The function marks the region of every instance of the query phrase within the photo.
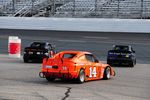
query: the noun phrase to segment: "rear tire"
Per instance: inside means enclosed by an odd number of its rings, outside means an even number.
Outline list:
[[[24,59],[24,63],[28,63],[28,59]]]
[[[84,83],[85,79],[85,73],[83,69],[81,69],[79,73],[79,75],[77,79],[78,83]]]
[[[129,64],[130,67],[134,67],[134,62],[132,60]]]
[[[104,73],[104,78],[102,78],[106,80],[110,79],[111,73],[110,67],[106,67]]]
[[[48,80],[46,81],[54,81],[56,79],[52,77],[46,77],[48,76],[44,77]]]
[[[134,65],[136,65],[136,60],[135,58]]]
[[[111,65],[112,67],[112,63],[108,60],[107,59],[107,64]]]

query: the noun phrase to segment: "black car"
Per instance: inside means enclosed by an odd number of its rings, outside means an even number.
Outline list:
[[[50,43],[46,42],[33,42],[29,47],[25,47],[24,52],[23,58],[24,62],[38,61],[42,62],[43,58],[47,58],[51,57],[56,53],[55,49]]]
[[[108,52],[107,59],[107,63],[111,65],[119,64],[120,66],[120,64],[123,65],[127,65],[131,67],[135,67],[134,66],[136,63],[135,51],[133,49],[130,45],[114,45],[112,50],[109,50]]]

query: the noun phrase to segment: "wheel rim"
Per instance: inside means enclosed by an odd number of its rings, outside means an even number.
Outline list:
[[[110,68],[107,68],[107,77],[109,80],[110,76]]]
[[[81,72],[80,77],[80,81],[83,82],[84,82],[84,72]]]

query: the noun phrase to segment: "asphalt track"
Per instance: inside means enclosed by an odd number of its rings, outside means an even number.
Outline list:
[[[140,34],[132,33],[134,34],[126,33],[109,33],[75,32],[48,31],[41,31],[19,30],[6,30],[0,29],[0,100],[150,100],[150,34]],[[15,35],[22,39],[22,49],[27,46],[33,41],[47,41],[55,45],[58,51],[67,50],[80,50],[84,51],[84,50],[92,52],[99,57],[102,62],[106,62],[107,51],[112,48],[112,45],[117,44],[131,44],[136,52],[137,64],[134,68],[118,66],[114,68],[117,74],[116,76],[109,80],[101,80],[86,82],[83,84],[78,84],[74,82],[70,81],[65,81],[57,80],[53,82],[48,82],[44,79],[39,78],[38,73],[42,65],[38,63],[23,63],[22,58],[20,59],[9,58],[7,49],[8,45],[8,36],[13,36]]]

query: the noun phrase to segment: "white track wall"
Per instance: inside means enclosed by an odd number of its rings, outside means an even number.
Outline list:
[[[38,30],[49,30],[66,31],[83,31],[100,32],[122,32],[139,33],[150,33],[150,20],[142,19],[111,19],[93,18],[52,18],[34,17],[0,17],[0,29],[21,29]]]

